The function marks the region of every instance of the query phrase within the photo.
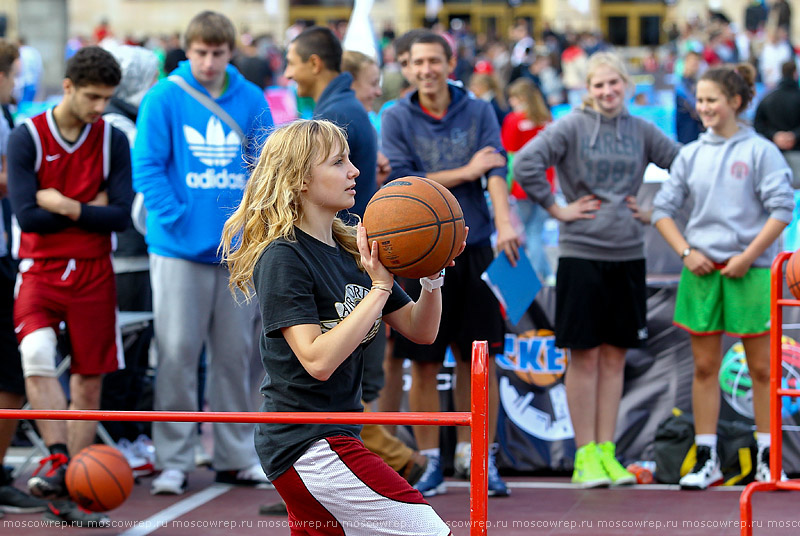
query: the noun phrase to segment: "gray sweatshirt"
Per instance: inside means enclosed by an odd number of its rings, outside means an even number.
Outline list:
[[[559,223],[559,253],[561,257],[575,257],[593,260],[612,261],[626,261],[644,258],[644,225],[634,218],[625,201],[626,196],[636,195],[641,185],[645,168],[651,162],[663,168],[669,168],[680,147],[652,124],[625,111],[613,118],[608,118],[590,108],[575,109],[563,118],[553,123],[528,143],[516,154],[513,167],[514,177],[532,200],[547,208],[555,202],[545,175],[547,167],[555,166],[560,187],[568,204],[585,195],[594,194],[602,203],[594,218]]]
[[[670,178],[664,183],[654,200],[653,224],[666,217],[673,217],[688,200],[694,204],[684,232],[687,242],[714,262],[723,263],[735,255],[742,253],[757,235],[770,217],[789,224],[794,207],[794,197],[791,185],[791,172],[783,156],[774,144],[757,134],[751,127],[741,124],[739,130],[730,138],[724,138],[709,131],[702,133],[698,140],[683,147],[671,168]],[[756,267],[769,267],[779,249],[776,241],[752,265]]]

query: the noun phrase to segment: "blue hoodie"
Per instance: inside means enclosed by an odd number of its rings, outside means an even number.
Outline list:
[[[448,84],[451,102],[444,117],[437,119],[427,114],[421,109],[416,91],[385,111],[381,130],[383,150],[391,165],[392,169],[389,180],[407,176],[425,176],[429,173],[458,168],[467,165],[476,152],[487,146],[494,147],[505,156],[500,137],[500,130],[494,110],[489,103],[472,98],[461,88]],[[494,228],[481,181],[469,181],[450,189],[463,209],[466,225],[470,228],[467,245],[484,246],[490,244],[490,237]],[[508,169],[504,166],[489,171],[486,175],[506,177]]]
[[[203,263],[217,263],[220,259],[217,252],[224,223],[240,202],[250,172],[249,163],[253,163],[273,121],[262,91],[243,77],[234,67],[229,65],[226,70],[228,81],[227,89],[216,101],[240,126],[248,142],[243,152],[242,141],[231,128],[173,82],[163,79],[144,96],[137,120],[137,139],[133,153],[133,184],[135,190],[142,193],[147,211],[146,236],[149,251],[158,255]],[[183,61],[173,73],[184,78],[191,86],[211,97],[192,75],[189,61]]]
[[[355,204],[348,212],[363,216],[367,204],[377,189],[376,177],[377,163],[377,136],[365,109],[351,88],[352,76],[348,71],[340,74],[330,82],[321,95],[315,106],[313,118],[331,121],[345,130],[350,151],[350,160],[360,173],[356,180]]]

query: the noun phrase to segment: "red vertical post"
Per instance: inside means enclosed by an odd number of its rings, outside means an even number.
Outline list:
[[[791,255],[785,252],[778,255],[772,266],[771,277],[770,305],[771,309],[770,328],[770,430],[771,437],[770,458],[770,470],[772,482],[780,481],[780,473],[782,466],[782,431],[781,408],[782,397],[777,394],[781,387],[782,369],[782,346],[783,308],[778,302],[782,298],[783,288],[783,268],[785,260]]]
[[[770,451],[770,483],[752,482],[745,488],[740,497],[740,536],[753,536],[752,494],[758,491],[767,491],[777,489],[776,482],[780,482],[780,473],[782,466],[782,432],[781,407],[782,397],[777,393],[781,387],[782,369],[782,335],[783,321],[782,317],[783,305],[781,301],[783,293],[783,267],[792,252],[782,252],[777,255],[771,267],[770,304],[770,381],[769,386],[771,446]]]
[[[741,522],[740,531],[740,536],[753,536],[752,527],[752,496],[754,489],[751,482],[745,489],[740,496],[740,518]]]
[[[488,367],[488,341],[474,341],[472,348],[471,405],[471,449],[470,490],[470,536],[485,536],[487,532],[488,504],[488,393],[489,386]]]

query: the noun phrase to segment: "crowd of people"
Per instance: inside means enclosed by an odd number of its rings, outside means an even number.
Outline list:
[[[469,410],[470,343],[486,339],[491,354],[503,353],[506,324],[500,305],[480,276],[498,254],[513,264],[526,254],[541,280],[555,283],[555,344],[571,352],[565,382],[575,433],[574,484],[585,488],[635,483],[616,455],[615,434],[627,350],[647,344],[644,229],[652,223],[683,262],[674,322],[690,333],[695,364],[692,392],[696,423],[697,464],[680,480],[684,488],[704,489],[721,478],[716,446],[722,332],[743,338],[753,385],[758,451],[756,479],[769,479],[768,364],[768,267],[794,208],[792,161],[800,143],[800,101],[795,52],[777,53],[791,22],[781,2],[738,34],[724,15],[711,12],[706,27],[692,22],[673,34],[662,58],[646,58],[635,69],[650,70],[654,61],[676,75],[676,140],[628,110],[632,94],[631,66],[597,34],[544,31],[538,45],[524,19],[512,25],[507,41],[471,33],[466,25],[384,33],[380,58],[341,49],[346,27],[291,27],[283,51],[270,38],[239,34],[226,16],[209,10],[194,16],[181,36],[159,44],[119,41],[104,21],[88,43],[71,43],[59,104],[31,117],[0,116],[0,187],[3,217],[13,213],[19,239],[0,243],[2,364],[0,406],[19,408],[26,399],[34,409],[100,409],[105,378],[126,367],[117,310],[152,310],[157,363],[152,409],[170,411],[257,411],[301,411],[398,411],[403,393],[403,361],[411,360],[409,410],[439,411],[438,375],[448,349],[455,357],[454,409]],[[220,483],[247,486],[274,484],[284,502],[266,508],[299,524],[353,520],[388,528],[387,519],[416,520],[403,534],[449,534],[449,530],[424,499],[447,492],[438,427],[415,426],[410,446],[387,426],[216,423],[210,463]],[[453,266],[418,280],[397,279],[382,265],[360,222],[367,202],[383,183],[406,176],[426,177],[450,189],[463,209],[469,233]],[[64,476],[71,456],[95,441],[95,422],[38,421],[37,428],[49,452],[27,483],[28,494],[13,486],[10,471],[0,471],[0,509],[10,512],[45,511],[46,519],[86,526],[108,526],[107,515],[85,511],[67,498]],[[153,423],[154,495],[185,494],[199,445],[198,428],[194,423]],[[0,41],[0,103],[21,105],[41,94],[20,45]],[[310,117],[275,127],[264,89],[282,83],[313,104]],[[490,381],[488,495],[501,498],[511,493],[497,469],[498,384]],[[670,172],[650,211],[638,205],[636,196],[650,162]],[[459,428],[454,453],[455,476],[468,477],[471,456],[468,430]],[[559,221],[558,264],[547,258],[542,237],[547,218]],[[757,80],[773,91],[758,105],[754,129],[740,119],[756,95]],[[67,392],[56,375],[57,356],[67,349],[72,361]],[[0,420],[0,460],[13,439],[16,422]],[[572,111],[554,123],[552,108],[574,103]],[[675,221],[687,201],[693,207],[685,226]],[[122,430],[117,439],[136,439]]]

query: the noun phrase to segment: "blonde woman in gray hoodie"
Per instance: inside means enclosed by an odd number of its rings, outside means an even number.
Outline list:
[[[696,141],[682,148],[672,167],[669,180],[665,182],[654,201],[653,223],[684,263],[676,300],[674,323],[690,333],[694,360],[692,395],[698,462],[680,481],[681,487],[689,489],[704,489],[723,478],[718,457],[716,432],[720,406],[720,387],[717,379],[722,357],[722,332],[742,339],[751,380],[758,452],[755,480],[769,480],[769,372],[770,266],[778,250],[776,239],[791,220],[794,204],[790,168],[775,145],[738,120],[739,114],[746,109],[754,94],[755,71],[749,64],[709,69],[698,82],[696,108],[706,130]],[[693,205],[685,230],[681,232],[674,220],[675,214],[688,201]]]
[[[587,85],[588,93],[584,105],[549,126],[517,153],[513,169],[515,177],[530,198],[559,220],[559,261],[556,280],[556,345],[570,350],[570,362],[564,379],[577,448],[572,482],[583,487],[632,484],[636,479],[616,460],[614,438],[617,415],[622,392],[626,350],[644,345],[647,339],[644,243],[644,226],[647,219],[639,210],[635,197],[641,185],[645,168],[652,162],[663,168],[669,168],[678,151],[678,145],[652,124],[627,112],[626,103],[630,81],[626,68],[618,56],[607,51],[591,55],[588,64]],[[568,204],[564,206],[557,204],[546,179],[546,169],[555,165],[561,190]]]

